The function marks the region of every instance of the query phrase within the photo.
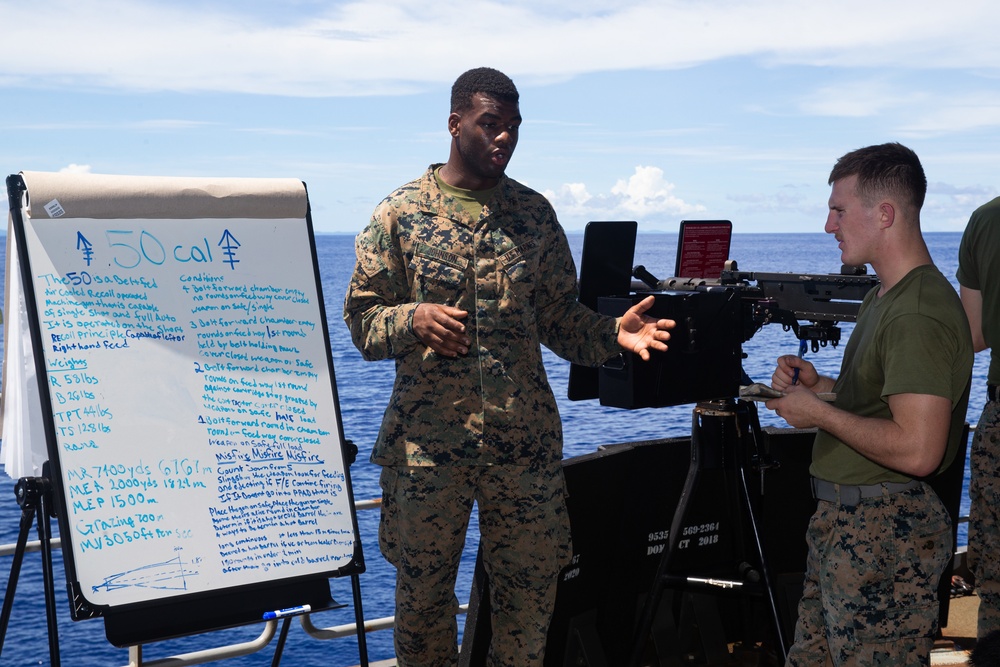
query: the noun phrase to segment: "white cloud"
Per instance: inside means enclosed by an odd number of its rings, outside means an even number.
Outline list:
[[[797,106],[802,113],[818,116],[860,118],[888,115],[905,118],[895,127],[902,137],[924,137],[971,131],[1000,126],[1000,94],[993,90],[970,92],[959,94],[943,94],[939,88],[936,92],[915,90],[904,91],[891,83],[878,78],[869,80],[856,80],[823,86],[802,96]]]
[[[174,119],[153,119],[129,124],[127,127],[131,129],[158,131],[171,131],[192,129],[196,129],[210,125],[212,124],[206,122]]]
[[[352,0],[324,5],[298,5],[293,12],[282,3],[234,3],[225,11],[183,1],[123,0],[53,0],[40,3],[3,3],[7,30],[0,46],[0,86],[10,84],[150,90],[244,92],[298,96],[397,94],[450,83],[459,68],[482,64],[483,45],[496,45],[490,60],[520,81],[564,79],[588,72],[633,69],[671,69],[735,57],[751,57],[771,64],[915,69],[961,67],[996,71],[1000,58],[1000,45],[992,34],[1000,18],[1000,5],[992,0],[941,3],[937,0],[843,0],[833,12],[826,4],[794,0],[732,0],[709,3],[680,0],[639,0],[599,6],[593,2],[506,0],[446,0],[430,4],[413,0]],[[479,24],[468,22],[468,15],[491,17]]]
[[[707,207],[689,203],[674,195],[675,185],[666,180],[662,169],[650,166],[637,166],[633,174],[626,179],[619,179],[608,193],[591,194],[585,184],[579,183],[564,184],[556,191],[547,190],[543,193],[553,204],[561,220],[568,226],[576,226],[585,221],[599,219],[635,219],[646,225],[664,221],[675,222],[678,216],[705,211]]]
[[[1000,127],[1000,94],[993,91],[940,100],[940,106],[921,114],[911,122],[900,128],[906,136],[929,136],[994,127]]]
[[[94,121],[78,121],[54,123],[21,122],[8,127],[18,130],[54,131],[81,131],[116,130],[151,131],[179,131],[197,129],[214,125],[214,123],[199,121],[164,119],[154,119],[143,121],[132,122]]]
[[[915,93],[901,93],[893,89],[893,86],[884,80],[874,80],[848,81],[821,87],[803,96],[798,105],[800,111],[810,115],[860,118],[878,115],[888,110],[893,110],[906,106],[915,106],[926,102],[925,96]]]
[[[571,183],[562,185],[558,193],[547,192],[548,199],[561,201],[574,208],[581,208],[585,207],[587,203],[593,199],[592,195],[588,192],[585,184],[581,183]]]
[[[81,165],[72,163],[65,167],[64,167],[59,170],[60,173],[91,173],[91,165]]]
[[[620,207],[639,216],[666,214],[683,214],[706,210],[703,206],[688,204],[673,195],[675,185],[664,180],[664,170],[654,167],[637,166],[635,172],[627,181],[619,180],[610,192],[618,199]]]
[[[921,213],[922,227],[925,231],[960,231],[964,229],[972,212],[981,205],[1000,195],[1000,189],[995,186],[979,185],[961,187],[939,182],[930,182],[928,186],[927,197]]]

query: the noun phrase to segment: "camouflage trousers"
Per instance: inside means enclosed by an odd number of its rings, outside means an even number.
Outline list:
[[[568,563],[571,553],[569,521],[565,501],[565,483],[560,462],[535,466],[384,467],[380,477],[384,500],[378,538],[383,555],[397,570],[394,642],[399,667],[443,667],[457,664],[456,579],[474,500],[478,505],[480,538],[485,567],[490,580],[492,638],[487,663],[491,667],[542,666],[547,631],[553,611],[558,572]]]
[[[939,627],[937,589],[942,573],[953,553],[952,523],[946,509],[929,485],[923,484],[911,490],[863,500],[855,507],[820,501],[807,531],[808,553],[804,593],[799,605],[794,641],[786,665],[797,667],[817,667],[825,665],[868,667],[911,667],[930,664],[930,652]]]
[[[969,493],[971,503],[968,536],[968,563],[975,577],[976,588],[980,599],[977,635],[982,638],[991,631],[1000,629],[1000,401],[990,401],[985,406],[974,435],[970,457],[971,475]]]

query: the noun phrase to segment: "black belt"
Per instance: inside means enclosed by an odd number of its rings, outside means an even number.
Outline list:
[[[988,384],[987,387],[988,401],[997,401],[997,386],[992,384]]]
[[[879,484],[857,486],[853,485],[842,485],[812,477],[811,481],[813,498],[852,507],[858,505],[862,499],[878,497],[905,491],[919,487],[920,483],[917,479],[904,483],[887,482]]]

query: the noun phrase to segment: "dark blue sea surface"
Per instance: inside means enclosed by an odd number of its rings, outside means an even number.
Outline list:
[[[354,261],[353,237],[346,235],[318,235],[317,248],[334,365],[345,434],[361,451],[350,471],[356,501],[379,498],[378,470],[368,459],[393,382],[393,362],[364,362],[352,344],[341,316],[343,299]],[[565,399],[569,365],[546,351],[546,368],[559,402],[565,433],[565,458],[591,453],[600,445],[689,435],[692,406],[630,411],[603,407],[595,401],[572,402]],[[839,251],[833,237],[819,233],[800,234],[735,234],[730,254],[745,271],[821,273],[837,272],[840,266]],[[8,632],[0,659],[4,665],[49,665],[40,554],[28,553],[24,558]],[[128,664],[128,650],[115,648],[105,640],[102,620],[71,621],[61,558],[57,550],[54,561],[62,663],[83,667]],[[377,546],[378,511],[359,511],[358,517],[367,570],[360,578],[365,618],[371,619],[393,615],[394,570],[383,561]],[[354,638],[320,641],[309,636],[293,620],[281,664],[332,667],[358,664],[358,647]],[[777,355],[797,353],[798,344],[793,334],[778,325],[768,325],[744,345],[746,373],[755,381],[769,382]],[[149,660],[256,638],[263,626],[249,626],[145,646],[143,658]],[[645,234],[638,238],[635,261],[663,279],[672,273],[676,251],[676,234]],[[13,493],[14,480],[0,474],[0,544],[15,543],[21,514]],[[943,273],[954,283],[960,233],[931,233],[926,236],[932,255]],[[977,355],[968,419],[974,427],[984,403],[988,355]],[[468,538],[457,590],[459,601],[468,599],[478,539],[474,526]],[[828,347],[807,356],[824,373],[837,375],[843,345],[837,348]],[[372,661],[393,656],[390,630],[368,634],[368,654]],[[350,608],[313,614],[312,621],[320,628],[353,622],[353,612]],[[274,642],[263,651],[222,663],[236,667],[271,665]],[[349,603],[352,598],[349,578],[333,579],[330,587],[336,600]],[[785,426],[784,422],[763,408],[760,413],[762,425]],[[0,558],[0,578],[5,588],[12,557]],[[582,234],[569,235],[577,261],[582,247]],[[965,544],[965,526],[960,527],[959,544]],[[842,325],[845,343],[852,325]],[[30,539],[38,539],[33,526]]]

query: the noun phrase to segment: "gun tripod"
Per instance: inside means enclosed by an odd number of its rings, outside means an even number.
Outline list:
[[[654,630],[664,593],[669,589],[689,593],[695,619],[693,623],[668,623],[677,630],[662,641],[673,646],[655,647],[669,655],[679,655],[690,640],[689,631],[696,624],[707,664],[726,664],[730,660],[728,645],[731,641],[723,628],[717,605],[711,604],[711,598],[745,600],[749,597],[763,599],[769,609],[774,634],[770,639],[779,651],[782,665],[787,652],[776,598],[764,551],[753,501],[747,483],[746,468],[751,466],[762,475],[773,463],[759,451],[760,429],[755,405],[726,400],[699,403],[693,411],[690,465],[678,506],[674,512],[666,547],[661,556],[655,578],[641,610],[628,666],[639,667],[650,650],[650,642],[657,643],[657,634]],[[760,633],[750,627],[761,620],[745,612],[744,643],[754,644]],[[706,514],[706,505],[716,512]]]
[[[0,619],[0,654],[2,650],[12,610],[14,596],[27,543],[28,534],[36,514],[38,532],[42,554],[42,570],[44,582],[49,643],[50,663],[53,667],[59,667],[60,663],[58,644],[58,632],[52,568],[51,531],[50,520],[52,513],[51,481],[44,477],[20,477],[14,488],[17,501],[22,510],[19,527],[19,532]]]

